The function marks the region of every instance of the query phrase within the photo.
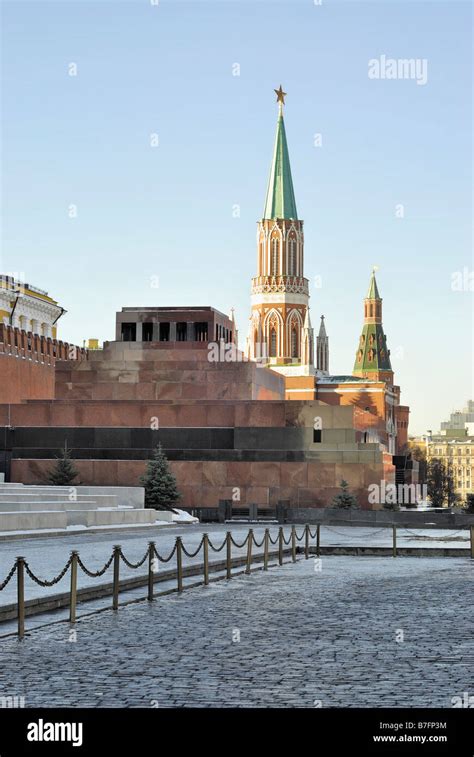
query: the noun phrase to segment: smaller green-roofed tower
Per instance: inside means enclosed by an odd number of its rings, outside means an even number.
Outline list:
[[[393,385],[393,373],[390,360],[390,352],[387,347],[386,337],[384,333],[382,322],[382,300],[380,296],[375,276],[375,267],[372,272],[368,290],[364,303],[364,323],[354,364],[353,375],[374,380],[381,380]]]

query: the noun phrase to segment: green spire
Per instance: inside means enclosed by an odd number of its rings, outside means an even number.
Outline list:
[[[290,165],[282,108],[282,100],[278,100],[280,104],[274,151],[266,199],[263,217],[265,219],[298,219],[292,179]]]
[[[391,372],[390,352],[387,347],[387,342],[382,323],[382,301],[378,289],[375,277],[375,267],[372,272],[368,290],[365,300],[364,308],[365,312],[364,324],[357,349],[353,371],[353,375],[362,376],[368,373],[376,374],[380,372]]]
[[[372,271],[372,273],[367,294],[366,299],[370,299],[372,300],[377,299],[381,299],[379,293],[375,277],[375,267]]]

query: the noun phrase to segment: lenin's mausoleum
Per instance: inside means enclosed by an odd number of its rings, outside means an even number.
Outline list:
[[[182,508],[217,508],[220,499],[272,508],[282,501],[291,507],[323,507],[329,505],[344,478],[364,509],[382,506],[368,503],[368,485],[411,481],[405,455],[409,409],[400,405],[400,387],[396,387],[382,322],[382,301],[373,272],[364,302],[362,329],[351,376],[329,374],[329,343],[323,318],[315,340],[310,318],[308,281],[304,276],[303,220],[298,220],[283,117],[284,92],[280,89],[276,140],[263,216],[257,227],[257,274],[252,281],[249,332],[245,345],[239,346],[235,321],[211,307],[128,307],[117,313],[115,341],[105,342],[102,350],[83,350],[56,340],[56,303],[44,293],[4,277],[0,278],[0,421],[3,431],[0,446],[0,472],[11,482],[44,483],[44,475],[67,442],[84,485],[136,486],[155,445],[161,442],[178,482]]]

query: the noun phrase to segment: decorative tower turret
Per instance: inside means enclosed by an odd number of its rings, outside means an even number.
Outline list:
[[[387,348],[386,339],[382,324],[382,300],[379,293],[375,277],[375,267],[372,273],[367,295],[364,301],[364,323],[354,364],[353,375],[374,380],[384,381],[389,385],[393,386],[393,373],[390,360],[390,352]]]
[[[283,116],[284,99],[286,94],[281,87],[276,91],[279,110],[274,151],[263,216],[258,223],[257,238],[257,275],[252,280],[252,311],[250,321],[248,353],[252,359],[262,359],[270,364],[272,368],[285,372],[284,367],[306,366],[306,373],[313,364],[313,333],[308,315],[309,301],[308,280],[303,276],[304,247],[303,222],[298,219]]]
[[[319,332],[317,337],[316,368],[317,372],[323,375],[329,375],[329,342],[325,327],[324,315],[321,315],[321,320]]]

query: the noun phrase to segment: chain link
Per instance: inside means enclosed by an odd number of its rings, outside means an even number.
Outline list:
[[[375,531],[369,535],[365,534],[359,535],[350,534],[351,538],[360,539],[371,538],[384,531],[388,531],[387,530],[392,527],[388,526],[389,527],[383,527]],[[341,532],[333,527],[329,526],[324,526],[327,530],[342,536],[348,536],[347,532]]]
[[[5,579],[0,585],[0,591],[4,589],[8,584],[15,573],[17,569],[17,563],[15,562],[9,573]]]
[[[227,541],[227,538],[225,538],[221,546],[218,548],[215,547],[209,539],[208,542],[208,543],[210,547],[213,551],[217,553],[223,550],[223,549],[226,545]]]
[[[204,537],[203,537],[197,548],[194,552],[188,552],[183,543],[182,545],[182,549],[185,555],[189,557],[190,558],[194,558],[199,552],[200,551],[204,541]]]
[[[163,558],[158,552],[155,547],[154,549],[156,556],[161,562],[166,563],[170,561],[174,555],[176,551],[177,547],[176,542],[170,554],[167,558]]]
[[[249,536],[248,535],[242,544],[238,544],[233,538],[231,535],[231,541],[233,545],[237,548],[242,548],[246,545],[249,538]]]
[[[149,555],[149,548],[142,559],[136,563],[133,563],[128,560],[123,553],[121,549],[120,552],[120,557],[127,566],[132,569],[136,569],[142,566],[148,557]]]
[[[450,539],[455,536],[461,533],[468,533],[467,527],[464,529],[457,530],[452,533],[450,532],[449,536],[425,536],[422,534],[413,532],[407,528],[400,527],[397,532],[403,531],[408,534],[416,538],[421,538],[427,540],[437,540]],[[467,541],[466,539],[462,541]],[[399,535],[403,536],[402,534]]]
[[[264,544],[265,538],[266,537],[263,537],[261,542],[257,542],[257,541],[254,534],[252,534],[253,538],[253,541],[256,547],[259,548]]]
[[[67,572],[70,566],[72,561],[72,557],[71,556],[61,572],[55,578],[50,581],[45,580],[41,579],[34,574],[29,567],[28,563],[26,561],[24,562],[25,570],[27,574],[34,582],[43,587],[50,587],[58,583],[64,576]]]
[[[77,557],[78,565],[80,566],[84,573],[90,577],[98,577],[104,574],[110,566],[114,558],[114,552],[102,569],[98,571],[90,571],[84,564],[78,554]]]

